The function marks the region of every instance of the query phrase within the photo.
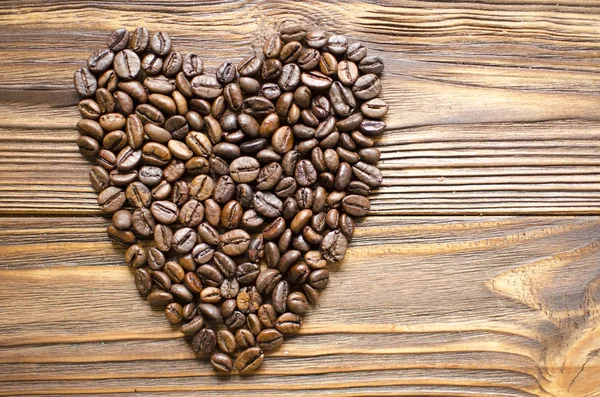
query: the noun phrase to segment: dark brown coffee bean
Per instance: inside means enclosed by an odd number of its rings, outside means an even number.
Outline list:
[[[82,99],[78,104],[78,108],[82,117],[88,119],[97,120],[100,116],[102,112],[98,103],[91,99]]]
[[[92,97],[95,93],[98,87],[98,83],[96,79],[89,69],[85,68],[79,68],[75,73],[73,79],[75,88],[78,94],[82,97]]]
[[[254,95],[258,94],[261,90],[261,86],[258,80],[255,79],[250,77],[240,77],[238,81],[238,83],[240,87],[243,92],[249,95]]]
[[[100,151],[100,147],[97,141],[91,137],[87,136],[79,136],[76,142],[78,146],[80,151],[84,156],[89,157],[93,157],[97,155]]]
[[[201,265],[197,270],[197,274],[202,282],[204,286],[220,286],[224,280],[223,276],[217,268],[212,265]],[[197,258],[193,253],[195,259]]]
[[[173,234],[171,243],[173,249],[176,253],[183,254],[190,252],[195,245],[197,240],[197,234],[192,228],[187,227],[178,230]]]
[[[346,60],[342,60],[338,65],[337,76],[341,83],[347,86],[351,86],[355,83],[359,76],[359,71],[357,66],[354,62]]]
[[[255,338],[251,331],[247,329],[243,328],[236,330],[235,339],[236,341],[238,346],[242,349],[246,349],[255,345],[256,343]]]
[[[352,177],[352,169],[351,165],[346,162],[342,162],[339,167],[337,173],[335,177],[335,190],[342,191],[346,189],[350,182]]]
[[[285,177],[280,180],[275,187],[274,191],[277,196],[281,198],[285,198],[294,195],[297,188],[297,183],[293,177]]]
[[[308,72],[302,73],[301,78],[303,84],[313,90],[324,90],[328,89],[332,86],[333,80],[325,74],[318,71],[310,71]]]
[[[310,220],[312,218],[313,214],[312,210],[308,209],[304,209],[298,213],[293,219],[290,224],[290,228],[292,232],[297,233],[301,231],[304,227]]]
[[[363,100],[367,100],[372,99],[378,96],[381,91],[381,82],[375,74],[365,74],[357,79],[357,80],[352,88],[353,93],[358,99]]]
[[[210,225],[214,227],[218,227],[220,223],[221,208],[217,202],[212,199],[208,199],[204,202],[205,210],[205,216],[206,220]]]
[[[304,187],[299,189],[296,193],[295,197],[300,210],[307,208],[311,208],[314,202],[314,193],[309,187]]]
[[[362,43],[358,42],[355,42],[347,46],[346,55],[349,60],[354,62],[358,62],[364,58],[367,54],[367,49]]]
[[[257,192],[253,200],[255,209],[258,213],[266,217],[270,218],[274,218],[280,216],[282,212],[283,208],[283,204],[280,199],[276,196],[270,193],[262,192]]]
[[[204,321],[204,319],[200,316],[195,316],[191,321],[181,326],[181,331],[184,335],[189,336],[195,335],[197,332],[205,326]]]
[[[319,297],[319,291],[315,289],[307,283],[302,285],[302,289],[308,301],[311,305],[316,305],[317,302]]]
[[[204,264],[208,262],[213,258],[215,253],[214,248],[205,243],[201,243],[194,246],[192,250],[192,256],[195,262],[199,264]]]
[[[299,152],[294,150],[291,150],[285,154],[282,160],[281,165],[282,163],[283,174],[286,176],[292,176],[295,170],[297,162],[302,158]]]
[[[221,320],[222,316],[219,309],[215,305],[207,303],[202,303],[198,305],[198,309],[199,311],[204,317],[207,320],[216,322]]]
[[[358,195],[348,195],[343,199],[342,203],[342,207],[345,212],[350,215],[359,217],[367,215],[370,209],[370,204],[369,200],[365,197]]]
[[[195,156],[190,159],[185,163],[185,167],[186,171],[192,175],[205,174],[210,170],[211,166],[209,160],[203,157],[199,157]]]
[[[364,183],[370,187],[377,187],[381,185],[382,181],[382,175],[380,170],[375,166],[365,163],[361,161],[353,165],[352,169],[354,174],[360,181]]]
[[[275,268],[280,258],[280,253],[278,248],[276,244],[272,242],[269,242],[265,244],[264,255],[266,261],[269,268]]]
[[[248,284],[252,283],[256,279],[260,272],[260,268],[257,264],[249,262],[245,262],[236,267],[235,275],[240,284]]]
[[[262,149],[258,152],[256,154],[256,159],[261,163],[266,164],[264,163],[277,162],[281,162],[282,158],[283,157],[272,149],[268,148],[266,149]]]
[[[338,64],[337,60],[334,55],[328,52],[323,52],[321,56],[319,63],[319,68],[322,73],[327,76],[334,76],[337,72],[338,68]]]
[[[162,223],[168,224],[172,224],[177,220],[178,214],[178,208],[176,204],[170,201],[161,200],[153,202],[150,208],[151,212],[155,219]]]
[[[337,121],[335,125],[339,131],[347,132],[356,129],[360,124],[363,120],[361,113],[354,113],[344,119]]]
[[[287,299],[289,292],[289,284],[285,281],[280,281],[275,287],[272,292],[271,296],[274,309],[279,313],[282,313],[286,311],[287,303]]]
[[[135,242],[135,236],[131,231],[117,229],[114,225],[109,225],[107,228],[107,234],[113,241],[123,245],[129,245]]]
[[[237,310],[233,312],[232,312],[229,316],[225,318],[225,324],[228,328],[232,330],[237,329],[241,327],[245,324],[246,317],[243,313]],[[236,305],[237,307],[237,303],[236,301]]]
[[[261,169],[257,178],[256,177],[257,187],[260,190],[271,190],[278,183],[282,176],[282,168],[280,164],[274,162],[265,166]]]
[[[142,267],[146,263],[147,257],[146,250],[145,252],[144,248],[137,244],[134,244],[127,249],[125,253],[125,262],[128,266],[136,269]]]
[[[215,370],[222,372],[231,372],[234,366],[233,360],[227,355],[219,352],[215,352],[211,357],[211,364]]]
[[[244,374],[252,372],[257,370],[261,366],[264,359],[264,354],[260,347],[252,347],[245,350],[236,358],[235,363],[235,367],[240,374]]]
[[[261,77],[265,80],[273,80],[279,77],[283,67],[281,62],[277,59],[268,59],[264,61],[261,70]]]
[[[312,163],[308,160],[300,160],[296,165],[294,173],[294,176],[297,182],[301,186],[309,186],[317,181],[317,173]]]
[[[162,32],[158,32],[150,39],[150,47],[153,52],[158,55],[163,56],[169,52],[171,48],[171,40],[170,36],[166,33]]]
[[[192,347],[195,352],[199,354],[204,355],[211,354],[215,350],[216,344],[216,337],[215,333],[212,329],[208,328],[202,328],[194,337],[192,343]]]
[[[150,211],[146,208],[141,208],[134,211],[132,217],[132,227],[135,233],[142,236],[148,236],[152,235],[155,225],[155,221]]]
[[[278,99],[281,94],[281,91],[278,85],[274,83],[266,83],[261,86],[260,91],[263,96],[268,99],[272,101],[274,101]]]
[[[160,251],[167,252],[171,249],[171,241],[173,237],[173,232],[171,228],[165,225],[157,224],[154,229],[154,241],[156,246]]]
[[[154,307],[164,307],[173,301],[173,295],[167,291],[159,290],[154,290],[149,294],[147,298],[150,305]]]
[[[151,247],[147,253],[147,263],[150,268],[154,270],[161,270],[164,266],[166,262],[165,255],[156,247]]]
[[[240,62],[238,66],[238,71],[241,76],[256,76],[259,72],[261,68],[262,64],[262,60],[256,55],[252,55]]]
[[[278,83],[283,91],[291,91],[295,90],[298,86],[300,82],[301,75],[301,71],[297,64],[289,63],[283,66],[281,73],[278,79]]]
[[[172,302],[165,307],[165,316],[168,321],[172,324],[179,324],[181,323],[183,318],[182,315],[182,307],[179,303],[173,302]]]
[[[282,217],[278,217],[266,226],[263,231],[263,236],[265,240],[273,240],[279,238],[284,231],[285,231],[286,225],[285,221]]]
[[[232,354],[236,352],[237,346],[236,339],[234,335],[231,331],[224,329],[217,331],[216,337],[217,345],[221,351],[228,354]]]
[[[356,102],[353,94],[350,88],[343,85],[339,82],[334,82],[329,91],[329,95],[331,103],[336,114],[342,117],[348,117],[355,111],[356,107]]]
[[[311,273],[308,279],[308,283],[314,288],[318,290],[322,290],[327,286],[329,279],[329,271],[326,269],[320,269],[312,272]]]
[[[273,35],[266,40],[263,46],[263,53],[266,58],[277,58],[282,48],[283,44],[279,35]]]
[[[121,208],[125,202],[126,198],[125,194],[122,189],[115,187],[107,187],[99,193],[98,198],[98,204],[103,211],[111,213],[115,212]]]
[[[301,292],[293,292],[288,295],[287,302],[287,306],[290,311],[297,314],[305,314],[308,310],[309,306],[308,305],[308,300],[305,295]]]
[[[213,75],[198,75],[192,79],[191,83],[191,89],[194,95],[200,98],[207,99],[213,99],[217,97],[222,94],[223,88],[221,85]]]
[[[245,183],[241,183],[236,186],[236,196],[237,200],[241,203],[244,208],[250,208],[254,194],[254,189],[249,185]]]
[[[141,63],[140,59],[136,53],[128,49],[124,49],[116,54],[114,57],[114,69],[116,73],[121,79],[128,80],[132,80],[136,78],[140,71],[142,63]]]
[[[345,236],[338,230],[334,230],[325,235],[321,244],[320,250],[322,254],[325,259],[331,262],[338,262],[342,260],[345,255],[347,248],[347,241]]]
[[[183,306],[182,311],[182,317],[183,321],[189,321],[197,317],[197,307],[195,303],[191,302]]]
[[[295,285],[299,285],[303,284],[307,280],[310,273],[310,270],[305,262],[299,262],[292,266],[289,270],[287,279],[290,284]]]
[[[302,323],[301,318],[298,314],[287,312],[278,317],[275,323],[275,328],[283,334],[295,333],[299,330]]]
[[[152,286],[152,281],[149,269],[143,268],[137,268],[135,275],[135,283],[139,293],[142,297],[146,297],[150,294]]]
[[[277,268],[281,273],[287,272],[290,267],[295,264],[297,260],[301,257],[300,251],[296,250],[289,250],[282,255],[278,263]]]
[[[255,210],[251,209],[244,212],[241,223],[242,227],[252,229],[261,227],[265,222],[264,218],[261,217]]]
[[[307,33],[306,29],[301,24],[291,20],[285,20],[281,25],[279,29],[279,33],[281,38],[284,42],[297,41],[301,41],[306,37]]]
[[[227,255],[232,256],[237,256],[242,254],[246,252],[248,248],[250,242],[250,238],[249,234],[245,231],[241,229],[234,229],[222,234],[220,238],[221,242],[221,248],[223,252]]]
[[[251,286],[247,287],[241,288],[236,298],[237,306],[239,310],[243,313],[256,313],[258,309],[262,302],[262,297],[255,287]]]
[[[130,33],[124,28],[118,28],[109,34],[107,41],[108,46],[111,50],[115,51],[119,51],[123,49],[128,45],[130,37]]]
[[[266,305],[261,305],[257,313],[257,315],[262,325],[267,328],[273,328],[277,319],[277,315],[272,305],[270,304],[264,304]]]
[[[246,98],[242,104],[242,108],[245,113],[253,117],[260,118],[264,118],[269,114],[275,112],[275,107],[272,102],[265,98],[256,96],[251,96],[253,97]]]
[[[320,30],[314,30],[316,31],[311,31],[307,33],[306,38],[306,43],[309,47],[318,49],[324,47],[327,42],[327,37],[324,31]]]
[[[102,144],[105,149],[115,152],[119,152],[121,150],[127,145],[127,136],[123,131],[119,130],[114,131],[110,132],[103,138]]]
[[[141,67],[144,72],[148,75],[157,75],[162,70],[163,64],[163,59],[159,56],[155,54],[147,54],[142,58],[141,63]]]
[[[141,53],[145,51],[148,46],[149,42],[149,34],[147,29],[143,27],[138,27],[131,35],[129,45],[132,50],[137,53]]]
[[[320,57],[320,53],[316,49],[310,48],[304,48],[301,53],[297,60],[298,66],[304,71],[310,71],[314,69],[319,66]]]
[[[201,291],[200,296],[201,301],[206,303],[217,304],[221,299],[221,292],[220,288],[212,287],[206,287]],[[222,288],[225,283],[228,280],[225,280],[221,287]]]
[[[376,56],[369,56],[362,59],[359,63],[358,68],[362,74],[379,74],[383,71],[384,67],[384,62],[380,57]]]

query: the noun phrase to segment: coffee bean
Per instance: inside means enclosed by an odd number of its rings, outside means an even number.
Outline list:
[[[347,48],[347,40],[345,36],[339,35],[333,35],[328,38],[326,46],[328,51],[334,54],[342,54],[346,52]]]
[[[85,68],[81,68],[76,71],[73,78],[74,80],[74,85],[77,92],[81,97],[90,97],[94,95],[98,87],[98,83],[96,79],[89,69]]]
[[[113,213],[121,208],[125,202],[126,198],[125,194],[122,189],[115,187],[107,187],[99,193],[98,198],[98,203],[101,209],[106,212]]]
[[[236,330],[235,339],[236,341],[238,346],[242,349],[246,349],[255,345],[256,343],[255,338],[251,331],[247,329],[243,328]]]
[[[204,318],[210,321],[214,321],[216,322],[221,320],[222,316],[219,310],[215,305],[207,303],[202,303],[198,305],[198,309],[200,313],[204,316]]]
[[[309,160],[304,159],[299,161],[296,165],[294,173],[294,177],[300,186],[309,186],[316,182],[317,178],[317,174],[315,168]]]
[[[301,41],[306,37],[307,33],[305,27],[298,23],[294,21],[290,20],[285,20],[281,25],[279,29],[279,33],[281,38],[284,42],[297,41]]]
[[[326,234],[321,244],[320,250],[322,254],[325,259],[331,262],[338,262],[342,260],[345,255],[347,248],[347,241],[344,235],[338,230],[334,230]]]
[[[173,302],[172,302],[165,307],[165,316],[170,323],[173,324],[180,324],[182,321],[182,307],[179,303]]]
[[[135,275],[135,283],[139,293],[143,298],[149,295],[151,291],[152,283],[151,275],[149,270],[145,268],[137,268]]]
[[[295,90],[298,86],[300,82],[301,74],[301,69],[295,63],[290,63],[283,66],[281,73],[278,79],[278,83],[280,87],[284,91],[291,91]]]
[[[192,347],[195,352],[199,354],[204,355],[211,354],[214,350],[216,346],[216,337],[215,332],[209,328],[205,328],[198,331],[194,337],[192,343]]]
[[[318,30],[314,30],[316,31],[311,31],[307,33],[306,38],[306,43],[309,47],[319,49],[323,47],[324,47],[327,42],[327,37],[324,31]]]
[[[261,68],[261,72],[260,73],[261,77],[265,80],[273,80],[279,77],[281,73],[283,66],[281,62],[277,59],[268,59],[264,61],[264,62]]]
[[[264,359],[264,354],[260,347],[252,347],[245,350],[236,358],[235,363],[235,367],[240,374],[244,374],[252,372],[256,370],[261,366]]]
[[[308,305],[308,300],[305,295],[301,292],[293,292],[288,295],[287,302],[287,306],[290,311],[296,314],[305,314],[308,310],[309,306]]]
[[[300,251],[296,250],[289,250],[282,255],[277,265],[277,269],[282,273],[284,273],[299,259],[301,255]]]
[[[238,81],[241,90],[245,93],[250,95],[254,95],[258,94],[261,90],[261,86],[258,80],[255,79],[250,77],[240,77]]]
[[[232,313],[226,318],[225,319],[225,324],[228,328],[232,330],[237,329],[243,326],[245,322],[245,315],[241,312],[237,310]],[[236,302],[236,307],[237,305],[237,300]]]
[[[262,66],[262,61],[257,55],[252,55],[242,61],[238,66],[238,73],[242,76],[254,76],[258,74]]]
[[[157,224],[154,229],[154,241],[156,246],[160,251],[167,252],[171,249],[171,243],[173,236],[173,232],[171,228],[165,225],[161,224]]]
[[[78,104],[78,108],[82,117],[88,119],[96,120],[101,116],[102,111],[98,103],[91,99],[82,99]]]
[[[220,238],[221,242],[221,248],[223,252],[227,255],[234,256],[240,255],[247,251],[250,242],[250,238],[249,234],[245,231],[241,229],[234,229],[222,234]]]
[[[84,156],[89,157],[94,157],[99,153],[100,147],[97,141],[91,137],[87,136],[79,136],[76,142],[78,146],[80,151]]]
[[[336,114],[342,117],[346,117],[351,115],[354,111],[356,107],[356,102],[353,94],[350,88],[343,85],[339,82],[335,82],[331,87],[329,94],[330,100],[334,110]]]
[[[272,292],[271,296],[272,298],[273,306],[276,312],[281,313],[286,312],[287,303],[287,299],[289,292],[289,284],[285,281],[280,281],[275,287]]]
[[[260,118],[264,118],[269,114],[274,112],[275,108],[272,102],[265,98],[256,96],[251,97],[247,98],[243,101],[242,108],[245,113],[253,117]]]
[[[219,352],[215,352],[211,357],[211,363],[214,369],[218,371],[225,372],[231,372],[234,365],[233,361],[230,357],[225,354]]]
[[[255,281],[258,276],[260,272],[260,268],[257,264],[249,262],[245,262],[236,267],[235,275],[239,283],[244,284],[249,284]]]
[[[88,58],[87,63],[89,70],[94,73],[101,73],[105,71],[110,68],[113,62],[114,56],[114,52],[109,49],[102,49],[95,52]]]
[[[147,298],[150,305],[156,307],[164,307],[173,301],[173,295],[167,291],[159,290],[154,290],[149,294]]]
[[[283,45],[281,38],[277,35],[273,35],[264,42],[263,49],[263,53],[266,58],[277,58],[280,52]]]
[[[125,230],[121,230],[110,224],[107,228],[107,233],[110,238],[114,241],[120,244],[125,245],[129,245],[135,242],[135,236],[132,232]]]
[[[192,79],[191,84],[191,89],[193,94],[201,98],[208,99],[213,99],[217,97],[222,94],[223,90],[221,85],[214,76],[210,75],[198,75]]]
[[[375,166],[363,162],[359,162],[354,164],[352,168],[354,174],[360,181],[364,183],[370,187],[377,187],[381,185],[382,181],[382,175],[380,170]]]
[[[124,28],[118,28],[109,34],[107,41],[108,46],[111,50],[115,51],[119,51],[123,49],[127,46],[129,42],[130,36],[129,32]]]
[[[130,41],[129,43],[130,47],[133,51],[137,53],[141,53],[145,51],[148,46],[149,42],[149,33],[147,29],[143,27],[138,27],[131,35]]]
[[[270,193],[260,192],[260,191],[256,193],[253,201],[255,209],[258,213],[266,217],[270,218],[274,218],[280,216],[282,212],[283,208],[283,204],[280,199],[276,196]]]
[[[131,50],[125,49],[116,54],[114,58],[114,69],[117,75],[121,78],[125,80],[132,80],[136,78],[139,73],[141,69],[142,64],[137,54]]]
[[[359,99],[363,100],[367,100],[372,99],[378,96],[381,91],[381,85],[380,81],[375,74],[365,74],[357,79],[357,80],[352,88],[354,95]]]
[[[303,84],[309,88],[313,90],[325,90],[332,86],[333,81],[330,77],[318,71],[310,71],[308,72],[302,73],[301,78]]]
[[[197,240],[197,233],[192,229],[187,227],[177,230],[173,235],[171,244],[174,251],[177,253],[183,254],[191,251],[194,247]]]
[[[147,263],[150,268],[154,270],[161,270],[166,262],[165,256],[157,247],[153,247],[148,250],[147,257]]]
[[[338,64],[337,60],[333,54],[327,52],[323,52],[321,56],[319,63],[319,69],[323,74],[328,76],[332,76],[336,74],[338,69]]]
[[[243,313],[255,313],[258,309],[262,302],[262,298],[261,294],[257,291],[256,287],[251,286],[247,287],[241,288],[236,298],[237,306],[239,310]]]
[[[221,351],[227,354],[234,354],[238,346],[237,345],[236,339],[234,335],[231,331],[224,329],[217,331],[216,337],[217,345]]]
[[[295,333],[299,330],[302,323],[301,318],[298,314],[287,312],[278,317],[275,323],[275,328],[283,334]]]

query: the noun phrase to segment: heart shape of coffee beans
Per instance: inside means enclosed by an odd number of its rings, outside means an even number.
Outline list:
[[[254,54],[237,64],[225,62],[213,73],[204,73],[203,61],[195,54],[172,51],[170,35],[161,31],[151,36],[144,27],[131,33],[122,27],[109,34],[108,47],[95,52],[74,76],[75,88],[81,97],[78,146],[83,154],[96,163],[89,174],[102,211],[114,214],[106,232],[115,241],[126,246],[125,261],[134,271],[137,290],[154,307],[164,309],[166,319],[190,339],[194,352],[209,358],[216,371],[247,373],[261,367],[265,352],[279,348],[287,335],[297,332],[310,305],[314,305],[329,279],[328,263],[342,260],[355,227],[354,217],[366,216],[370,208],[369,192],[382,184],[382,175],[376,164],[380,156],[372,138],[383,133],[388,106],[379,97],[383,62],[378,56],[367,56],[367,50],[359,41],[349,44],[343,35],[326,35],[322,30],[307,31],[302,25],[288,20],[264,44],[261,54]]]

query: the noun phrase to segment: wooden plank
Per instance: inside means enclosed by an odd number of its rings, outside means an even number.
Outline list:
[[[329,288],[323,293],[317,308],[308,314],[300,334],[288,339],[282,348],[271,354],[256,377],[232,378],[225,383],[213,377],[207,363],[195,363],[195,356],[180,333],[169,326],[160,311],[152,310],[136,293],[130,271],[118,261],[123,249],[112,247],[103,234],[104,218],[4,218],[0,218],[2,266],[0,270],[0,394],[107,394],[137,391],[161,393],[252,391],[261,392],[338,394],[401,395],[420,393],[492,395],[566,395],[589,395],[599,392],[592,374],[600,369],[600,363],[593,354],[598,347],[598,274],[600,217],[487,217],[481,218],[373,217],[358,229],[344,262],[334,267]],[[107,262],[90,250],[100,246]]]

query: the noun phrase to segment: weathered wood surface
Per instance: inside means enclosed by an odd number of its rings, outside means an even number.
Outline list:
[[[0,278],[0,395],[121,395],[136,391],[141,395],[245,395],[596,396],[600,394],[600,141],[600,2],[592,1],[503,0],[498,2],[328,1],[94,2],[8,0],[0,3]],[[386,60],[384,97],[392,106],[389,131],[378,144],[382,148],[385,185],[373,198],[373,215],[363,220],[344,263],[335,267],[330,285],[316,309],[309,313],[302,331],[271,356],[257,375],[248,377],[216,377],[207,363],[196,360],[181,335],[137,296],[129,270],[122,265],[123,250],[112,245],[104,233],[108,220],[100,215],[87,180],[88,163],[76,152],[74,125],[78,116],[71,84],[72,71],[104,43],[107,32],[120,26],[167,30],[175,38],[174,47],[199,52],[210,70],[227,59],[240,60],[279,22],[291,16],[361,40]]]

